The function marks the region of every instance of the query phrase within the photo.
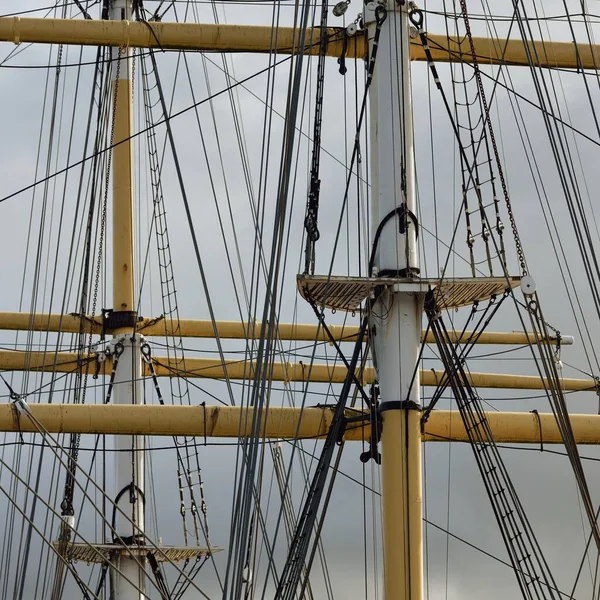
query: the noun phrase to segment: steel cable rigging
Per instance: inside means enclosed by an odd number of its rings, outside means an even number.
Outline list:
[[[277,291],[281,276],[281,259],[284,231],[287,216],[296,130],[306,33],[309,14],[309,2],[302,4],[297,21],[298,41],[297,50],[294,54],[289,74],[285,127],[283,136],[277,194],[269,261],[261,320],[262,324],[260,338],[258,342],[256,366],[252,378],[252,386],[249,392],[248,405],[254,407],[250,428],[250,435],[245,441],[239,457],[241,464],[239,472],[230,542],[231,546],[228,558],[224,598],[239,598],[243,596],[249,557],[253,544],[255,519],[251,517],[252,506],[257,487],[255,478],[260,471],[259,451],[260,443],[260,431],[263,413],[268,405],[270,393],[270,374],[274,351],[273,344],[276,337],[277,309]]]
[[[321,8],[319,53],[317,69],[315,107],[313,131],[311,166],[308,199],[304,224],[306,232],[305,259],[304,273],[314,274],[315,262],[315,245],[320,236],[317,222],[318,218],[320,187],[321,182],[319,176],[323,106],[325,63],[327,43],[327,24],[328,4],[327,0],[323,0]]]
[[[546,374],[545,383],[561,435],[569,456],[583,501],[596,545],[600,550],[600,532],[587,483],[568,416],[568,411],[560,383],[560,379],[551,346],[541,334],[548,333],[536,295],[529,298],[529,311],[534,328],[539,354],[538,368]],[[475,75],[478,85],[494,151],[498,168],[500,163],[482,81],[479,69],[467,11],[466,0],[460,0],[465,27],[471,51]],[[506,185],[501,170],[499,172],[519,257],[523,273],[527,274],[524,255],[519,239],[510,204]],[[560,176],[563,183],[570,181],[573,185],[578,207],[583,209],[571,163],[567,159],[565,163],[569,177]],[[597,274],[600,274],[587,223],[584,216],[584,227]],[[522,23],[518,4],[516,10],[517,21],[524,39],[528,39],[524,34],[525,26],[530,27],[529,23]],[[532,74],[535,80],[536,72],[535,65],[540,61],[532,61],[532,51],[526,43]],[[596,285],[590,277],[591,264],[586,260],[587,256],[582,252],[592,290],[596,289]],[[543,98],[539,91],[548,90],[542,74],[542,85],[536,81],[536,88],[542,105]],[[565,147],[566,142],[557,130],[561,150]],[[564,186],[566,197],[571,210],[570,196]],[[533,53],[537,58],[537,51],[533,48]],[[548,128],[550,121],[545,119]],[[581,239],[580,249],[584,243]],[[558,155],[555,148],[554,155]],[[555,139],[550,134],[551,140]]]
[[[333,418],[301,510],[297,522],[295,531],[281,575],[277,583],[275,600],[293,600],[298,594],[302,595],[308,583],[310,569],[319,538],[324,512],[318,525],[318,515],[325,488],[328,472],[336,445],[341,441],[346,423],[345,416],[346,405],[353,384],[357,382],[357,390],[362,388],[360,384],[361,376],[355,374],[362,351],[362,342],[366,335],[369,319],[369,307],[362,317],[351,360],[346,362],[347,374],[334,409]],[[379,6],[375,10],[376,27],[371,54],[367,69],[367,78],[361,111],[358,121],[351,163],[344,196],[344,205],[346,203],[353,163],[358,153],[360,129],[365,112],[367,95],[375,68],[381,27],[386,18],[385,7]],[[330,487],[323,512],[326,510],[331,491]],[[323,317],[318,313],[317,307],[312,306],[322,323]],[[310,250],[307,244],[309,252],[306,256],[310,264]],[[315,537],[310,551],[313,532]],[[312,183],[314,171],[311,176]]]
[[[481,400],[471,385],[462,360],[450,338],[443,322],[442,315],[436,304],[433,292],[428,292],[425,302],[425,311],[445,368],[446,376],[453,393],[479,469],[481,473],[484,485],[500,530],[523,597],[530,599],[560,598],[555,592],[557,587],[531,526],[527,518],[495,442],[483,409]]]

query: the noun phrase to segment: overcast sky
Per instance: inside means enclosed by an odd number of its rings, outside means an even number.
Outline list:
[[[172,123],[215,316],[228,321],[247,317],[242,281],[250,285],[255,232],[229,95],[224,94],[174,119]],[[592,340],[600,332],[540,111],[520,102],[533,152],[524,149],[520,137],[525,133],[504,90],[498,90],[492,103],[492,119],[529,268],[535,279],[546,320],[562,332],[576,336],[575,346],[563,348],[564,375],[584,378],[590,369],[551,244],[562,241],[575,284],[570,296],[581,301]],[[10,67],[56,64],[57,49],[0,45],[0,94],[2,130],[0,149],[0,199],[66,166],[70,127],[74,123],[70,164],[82,157],[93,65],[83,66],[77,89],[77,67],[63,67],[57,99],[58,107],[52,154],[48,155],[54,70]],[[2,288],[0,310],[61,311],[65,282],[77,281],[81,248],[74,268],[66,272],[79,173],[76,169],[66,182],[63,176],[51,178],[45,206],[43,185],[3,202],[0,229]],[[360,445],[346,445],[341,470],[376,491],[364,493],[359,483],[339,475],[322,537],[336,598],[365,599],[365,561],[368,599],[381,598],[380,516],[378,506],[379,474],[371,463],[364,469],[359,461]],[[570,594],[588,533],[568,459],[545,452],[505,449],[502,454],[560,588]],[[434,278],[447,252],[430,234],[437,228],[442,242],[449,244],[460,201],[459,158],[447,116],[424,62],[413,64],[414,115],[424,274]],[[425,445],[425,515],[432,522],[505,561],[506,554],[469,447],[439,443]],[[362,61],[342,78],[335,59],[329,59],[326,71],[320,219],[321,238],[317,248],[317,272],[325,272],[329,265],[355,129],[356,84],[360,103],[364,86]],[[266,73],[235,88],[233,95],[242,130],[255,202],[265,206],[264,245],[270,245],[287,87],[288,62],[276,69],[272,112],[265,111]],[[427,527],[427,588],[430,599],[512,598],[519,595],[511,569],[438,530]],[[302,268],[302,227],[309,169],[315,80],[313,60],[299,126],[297,172],[290,198],[291,213],[280,321],[315,323],[313,312],[296,294],[295,277]],[[192,248],[171,153],[167,151],[162,175],[180,316],[187,318],[209,318],[209,311]],[[227,550],[236,452],[230,445],[200,448],[212,543],[225,549],[215,560],[223,574]],[[144,137],[137,142],[137,285],[143,280],[142,315],[155,316],[162,312],[154,235],[149,229],[152,201]],[[175,54],[157,55],[162,83],[170,98],[177,77],[172,113],[226,88],[220,55],[188,55],[189,75]],[[182,543],[173,452],[153,453],[154,492],[163,543]],[[563,119],[598,142],[599,137],[581,75],[561,72],[550,78]],[[599,182],[598,146],[577,135],[568,138],[595,244],[599,239],[593,216]],[[356,185],[350,192],[348,232],[345,221],[334,271],[339,274],[356,273],[358,261]],[[548,400],[517,391],[479,390],[491,410],[549,410]],[[536,374],[530,354],[525,350],[469,361],[470,370]],[[270,24],[272,9],[267,6],[233,4],[219,11],[220,22]],[[268,57],[242,54],[227,57],[230,74],[239,81],[267,67]],[[527,158],[536,160],[559,234],[548,232]],[[192,404],[216,402],[206,391],[229,403],[228,390],[223,382],[197,381],[204,391],[191,388]],[[511,86],[537,104],[531,74],[527,68],[510,68]],[[451,273],[468,276],[465,227],[460,222]],[[572,412],[598,413],[598,397],[592,392],[567,396]],[[41,493],[57,507],[62,493],[50,474],[53,456],[47,455]],[[521,328],[514,309],[507,302],[488,329],[495,331]],[[533,33],[548,39],[571,41],[569,26],[551,21]],[[264,194],[260,176],[265,118],[271,118],[269,165]],[[64,48],[63,65],[94,61],[95,49]],[[273,526],[279,506],[269,458],[264,486],[273,488],[266,521]],[[197,583],[212,599],[220,597],[213,570],[207,565]],[[1,14],[44,6],[50,2],[2,0]],[[309,405],[336,400],[324,385],[312,384],[307,400]],[[301,401],[300,384],[290,384],[284,395],[278,383],[273,402]],[[513,274],[519,275],[509,223],[503,206],[505,237]],[[553,1],[536,6],[542,17],[565,14],[563,2]],[[586,564],[575,598],[589,598],[592,576]],[[584,462],[594,500],[598,500],[597,463]],[[98,308],[110,306],[110,288],[102,273]],[[27,380],[15,378],[24,391],[36,389],[44,380],[33,375]],[[444,91],[452,96],[450,68],[439,65]],[[4,331],[1,344],[8,348],[27,340]],[[197,4],[201,21],[215,22],[210,5]],[[315,566],[315,597],[325,598],[319,566]],[[145,127],[140,98],[136,95],[136,131]],[[214,342],[202,341],[188,346],[217,355]],[[510,16],[510,3],[493,2],[492,13]],[[431,14],[429,31],[443,34],[446,25]],[[588,77],[592,105],[598,103],[598,81]],[[450,3],[428,2],[427,10],[455,10]],[[105,389],[91,389],[88,401],[103,402]],[[282,5],[281,24],[291,24],[293,9]],[[351,2],[345,19],[352,22],[362,7]],[[77,310],[75,288],[66,301],[66,312]],[[432,352],[425,354],[424,368],[439,367]],[[150,238],[149,268],[143,278],[141,267]],[[166,137],[164,127],[156,128],[160,155]],[[0,513],[0,537],[7,537],[8,523]],[[71,401],[60,385],[53,401]],[[293,498],[297,510],[302,496],[298,478]],[[0,483],[8,491],[12,480],[2,469]],[[469,311],[448,315],[460,326]],[[233,384],[235,401],[242,401],[242,386]],[[485,24],[474,22],[475,34],[486,35]],[[241,351],[241,344],[225,342],[226,351]],[[31,556],[39,556],[41,542],[35,537]],[[37,568],[31,568],[26,584],[33,587]],[[579,2],[567,2],[570,12],[582,12]],[[328,321],[341,324],[345,316],[327,314]],[[504,348],[481,347],[474,354],[481,355]],[[597,457],[596,448],[582,448],[583,456]],[[581,24],[574,25],[579,40],[587,39]],[[29,472],[27,449],[19,472]],[[48,402],[48,394],[36,394],[30,401]],[[472,14],[483,13],[481,5],[468,3]],[[325,347],[317,353],[334,359],[334,351]],[[227,265],[226,247],[233,261],[233,279]],[[39,240],[39,276],[33,276]],[[362,172],[366,175],[368,152],[364,146]],[[176,2],[178,17],[183,18],[185,3]],[[1,456],[10,463],[15,456],[10,448]],[[290,343],[285,360],[297,361]],[[39,510],[35,521],[43,524],[47,511]],[[306,444],[305,450],[320,452],[320,444]],[[82,448],[91,448],[95,440],[82,438]],[[506,34],[510,24],[500,21],[498,31]],[[225,235],[221,234],[216,205],[220,209]],[[95,534],[90,522],[83,527],[92,539]],[[166,396],[170,397],[167,379],[160,382]],[[289,460],[291,446],[283,444],[283,455]],[[83,451],[82,464],[88,465],[90,453]],[[169,10],[164,20],[175,20],[175,11]],[[153,347],[154,354],[165,355],[165,348]],[[588,11],[595,14],[598,2],[591,2]],[[263,555],[259,572],[263,577],[266,561]],[[496,69],[484,66],[483,71],[494,76]],[[19,533],[10,546],[17,552]],[[155,445],[169,445],[166,439],[153,441]],[[46,343],[42,335],[29,342]],[[592,575],[597,554],[591,553]],[[27,247],[30,216],[32,237]],[[1,511],[9,505],[0,497]],[[138,92],[140,67],[136,62]]]

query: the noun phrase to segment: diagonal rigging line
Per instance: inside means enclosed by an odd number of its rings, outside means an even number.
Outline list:
[[[104,148],[96,150],[93,154],[89,155],[78,161],[70,164],[41,179],[6,196],[0,198],[1,203],[67,172],[73,168],[82,165],[91,160],[109,151],[118,146],[146,133],[150,130],[166,123],[230,91],[231,89],[241,85],[277,67],[292,59],[291,55],[250,75],[203,99],[193,103],[185,108],[171,114],[164,119],[138,131],[116,143],[111,144]]]
[[[185,357],[182,338],[176,334],[175,322],[179,323],[179,310],[177,301],[167,225],[167,216],[161,181],[162,164],[159,160],[154,129],[147,134],[151,163],[151,172],[154,189],[154,217],[159,255],[159,267],[163,289],[163,312],[165,316],[165,334],[168,328],[167,321],[171,321],[173,340],[173,354],[177,364],[182,364],[185,368]],[[178,448],[178,460],[177,475],[180,482],[185,472],[186,489],[192,504],[191,517],[197,542],[200,528],[209,547],[209,530],[199,456],[196,442],[194,437],[191,442],[196,452],[190,452],[188,442],[184,443],[186,470],[183,458]],[[142,60],[141,65],[147,124],[151,124],[153,119],[152,106],[150,95],[149,73],[146,67],[146,61]],[[190,404],[189,384],[185,378],[169,378],[173,400],[178,396],[181,403],[185,397]],[[179,491],[184,534],[184,540],[187,546],[187,512],[185,508],[185,492],[180,484]],[[194,494],[190,464],[193,459],[196,467],[193,472],[197,473],[200,495],[200,511],[196,511],[197,502]],[[148,345],[146,359],[151,371],[159,401],[163,403],[162,396],[151,359]],[[200,569],[201,565],[195,563],[189,571],[192,579]],[[219,585],[223,587],[212,554],[210,557]],[[173,589],[177,589],[179,582],[183,589],[189,586],[179,577]],[[158,73],[153,70],[155,81],[154,87],[159,89],[157,81]],[[165,155],[163,147],[163,160]],[[173,594],[177,597],[181,594]]]
[[[257,100],[266,106],[268,110],[282,119],[285,119],[285,115],[276,110],[274,107],[245,85],[240,85],[241,88]],[[345,169],[349,168],[344,161],[343,161],[321,145],[321,151],[332,159]],[[298,133],[308,141],[312,143],[313,139],[309,134],[304,132],[300,127],[296,127]],[[223,68],[213,61],[205,54],[204,59],[223,72],[225,72]],[[362,178],[358,172],[354,172],[354,175],[363,183],[369,185],[369,182]],[[228,78],[232,81],[238,83],[238,80],[234,77],[228,74]]]
[[[522,594],[524,598],[556,598],[552,592],[556,589],[556,584],[500,454],[481,404],[481,400],[470,384],[457,352],[456,347],[451,341],[432,292],[428,292],[425,302],[425,309],[444,364],[477,465],[481,473],[484,486],[496,519]]]
[[[14,407],[19,413],[19,419],[23,416],[31,421],[37,431],[47,443],[47,447],[51,450],[64,468],[68,470],[72,467],[60,457],[60,452],[66,454],[68,459],[68,452],[62,447],[58,441],[35,417],[24,400],[20,397]],[[139,531],[138,525],[111,499],[102,486],[97,483],[79,464],[73,464],[74,474],[80,472],[104,500],[112,505],[114,514],[118,513],[125,518],[135,531]],[[198,593],[209,600],[208,596],[187,576],[182,569],[168,559],[159,545],[153,542],[147,535],[145,538],[147,545],[151,546],[153,551],[168,561],[175,570],[186,578]],[[112,525],[111,520],[106,518],[105,514],[97,505],[79,481],[75,478],[75,483],[82,493],[83,497],[89,501],[91,505],[101,517],[115,539],[120,539],[119,535]],[[129,553],[129,557],[136,561],[142,569],[143,566],[134,554]]]
[[[501,298],[500,302],[490,301],[488,305],[473,328],[471,335],[468,339],[463,340],[468,324],[475,314],[475,310],[473,310],[461,334],[460,338],[462,345],[458,358],[460,360],[460,364],[464,364],[470,352],[474,349],[477,342],[499,309],[508,294],[505,293]],[[423,412],[422,420],[422,424],[426,423],[435,405],[450,384],[450,379],[453,374],[445,372],[441,380],[437,386],[430,403]],[[491,308],[491,313],[488,317],[488,315]]]
[[[99,600],[94,591],[85,584],[77,574],[74,565],[65,559],[47,538],[45,538],[42,532],[36,524],[27,515],[24,509],[20,507],[18,503],[11,493],[8,493],[3,486],[0,486],[0,492],[6,497],[9,502],[21,515],[30,525],[34,531],[38,534],[43,541],[56,555],[73,575],[80,586],[81,590],[85,595],[86,600],[92,598]],[[14,473],[0,457],[0,464],[12,473]],[[49,510],[54,510],[48,505]]]
[[[298,22],[299,26],[298,50],[293,55],[295,59],[290,66],[288,81],[286,109],[286,124],[283,135],[270,253],[262,312],[262,325],[257,351],[256,369],[248,402],[254,409],[251,428],[252,436],[244,447],[244,467],[239,476],[237,505],[240,527],[230,539],[237,545],[237,552],[228,554],[227,572],[233,580],[229,593],[236,597],[240,597],[242,591],[244,562],[249,555],[254,534],[251,524],[251,495],[255,485],[259,446],[259,433],[265,407],[269,403],[274,339],[276,335],[277,301],[276,291],[279,285],[281,274],[281,261],[291,178],[300,92],[309,9],[308,2],[303,3]]]
[[[426,525],[430,526],[440,531],[475,550],[496,561],[512,569],[513,565],[506,561],[479,547],[463,538],[449,531],[443,527],[436,524],[429,520],[424,518],[423,521]],[[572,598],[572,594],[568,594],[555,587],[551,588],[565,598]]]
[[[542,365],[536,360],[536,365],[541,376],[543,370],[546,376],[544,383],[561,436],[569,457],[590,524],[591,530],[597,546],[600,551],[600,531],[590,493],[572,429],[558,371],[550,345],[542,342],[544,334],[549,334],[536,293],[528,296],[528,311],[535,334],[539,355]],[[583,216],[584,235],[579,228],[574,204],[584,213],[580,204],[579,191],[573,171],[568,160],[561,160],[560,153],[565,158],[570,158],[570,153],[565,149],[566,141],[560,134],[559,128],[554,132],[551,125],[557,123],[549,118],[554,115],[551,98],[543,74],[540,82],[535,66],[540,64],[538,53],[535,46],[532,50],[526,42],[525,47],[529,61],[531,73],[538,97],[542,104],[547,102],[550,108],[543,113],[566,201],[568,206],[592,294],[600,315],[600,308],[597,301],[600,295],[593,275],[598,273],[599,267],[584,215]],[[474,59],[475,75],[482,89],[481,77],[476,61],[473,42],[466,10],[466,0],[460,0],[466,29]],[[520,4],[515,3],[515,10],[521,35],[524,41],[531,39],[526,35],[532,31],[524,24],[525,8],[519,11]],[[585,239],[587,239],[592,256],[594,269],[585,249]],[[572,189],[576,201],[571,197],[570,188]]]
[[[325,482],[335,447],[343,432],[344,426],[344,414],[347,400],[354,382],[354,373],[357,366],[362,349],[362,344],[368,325],[368,311],[363,317],[347,375],[342,388],[339,399],[335,407],[330,427],[301,512],[297,524],[295,533],[289,550],[287,559],[276,591],[275,600],[291,600],[296,597],[297,587],[299,583],[313,529],[316,522],[318,508],[323,494]]]
[[[556,174],[559,179],[567,206],[584,268],[597,313],[600,315],[600,290],[597,284],[597,280],[600,273],[600,267],[593,242],[581,196],[579,180],[576,173],[564,127],[561,129],[552,118],[556,112],[560,113],[554,83],[550,76],[550,87],[542,69],[536,67],[539,63],[538,49],[525,44],[532,79],[540,103],[548,108],[543,114],[551,151],[556,167]],[[522,19],[526,16],[525,7],[519,4],[515,4],[520,11],[518,23],[523,40],[532,39],[531,26]]]
[[[496,561],[512,569],[512,565],[508,562],[500,558],[476,545],[468,541],[464,538],[451,532],[446,529],[427,519],[423,519],[424,523],[444,533],[475,550]],[[359,485],[363,485],[361,482],[353,478],[342,471],[338,471],[340,475],[349,479]],[[556,589],[562,596],[568,597],[572,597],[572,594],[568,594]],[[367,488],[377,496],[380,496],[380,492]],[[15,503],[15,508],[20,512],[23,510]],[[0,487],[0,492],[6,495],[4,488]],[[10,497],[6,496],[10,502],[16,502]],[[511,446],[506,449],[516,449]],[[64,560],[65,559],[59,555],[60,560]],[[48,506],[49,510],[53,510],[51,506]],[[309,451],[301,450],[306,453]]]
[[[200,253],[199,247],[188,200],[185,186],[170,122],[171,117],[169,117],[161,82],[159,76],[154,52],[150,52],[150,57],[155,76],[155,79],[166,126],[168,139],[171,147],[181,194],[189,227],[197,263],[199,269],[208,309],[210,314],[213,331],[218,349],[219,355],[222,363],[231,404],[235,404],[233,392],[227,372],[225,358],[220,338],[216,324],[216,320],[214,312],[202,259]]]
[[[18,504],[12,496],[5,491],[4,487],[0,486],[0,490],[29,523],[35,531],[39,534],[41,538],[66,566],[74,574],[74,569],[69,561],[65,559],[52,542],[45,537],[32,520],[28,517],[23,509],[18,506]],[[28,490],[36,495],[37,499],[58,519],[62,521],[62,517],[40,494],[35,492],[27,482],[2,459],[0,457],[0,464],[20,483]],[[98,558],[104,558],[104,555],[81,535],[78,531],[77,536]],[[112,568],[132,585],[141,592],[136,583],[129,579],[117,566],[113,565]],[[94,598],[98,597],[88,588]]]
[[[540,376],[545,388],[569,459],[571,463],[578,486],[590,524],[592,534],[599,550],[600,550],[600,530],[598,526],[598,515],[594,509],[593,503],[570,420],[567,406],[560,381],[560,377],[553,352],[548,342],[544,342],[543,336],[549,334],[546,325],[536,294],[529,299],[528,309],[542,365],[536,360]],[[543,369],[546,377],[541,377]]]
[[[581,130],[570,124],[554,114],[549,114],[547,109],[524,96],[508,85],[495,77],[481,70],[480,72],[482,76],[493,81],[495,85],[500,86],[508,92],[543,113],[548,115],[552,120],[598,146],[600,146],[600,141],[591,137]],[[474,64],[464,61],[459,53],[450,50],[427,38],[430,47],[447,51],[450,56],[458,62],[474,70],[476,68]]]

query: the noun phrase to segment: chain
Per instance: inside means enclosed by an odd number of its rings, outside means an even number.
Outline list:
[[[323,0],[321,11],[319,56],[318,60],[314,123],[313,128],[313,141],[311,167],[310,183],[305,220],[304,224],[306,232],[305,261],[305,273],[313,274],[315,266],[315,247],[320,235],[318,227],[318,216],[320,185],[319,171],[321,144],[321,133],[323,109],[323,99],[325,75],[325,57],[328,39],[327,30],[327,21],[328,5],[327,0]]]
[[[541,333],[540,337],[548,342],[551,340],[545,334],[542,327],[540,325],[542,324],[554,333],[556,338],[556,348],[554,352],[555,361],[557,362],[557,365],[561,364],[560,360],[562,344],[562,338],[561,333],[557,328],[553,326],[544,319],[539,308],[538,302],[534,299],[530,299],[526,304],[519,302],[529,313],[532,318],[534,319],[537,326]]]
[[[135,93],[134,86],[135,88],[136,65],[136,61],[137,53],[135,47],[132,52],[132,59],[131,64],[132,62],[131,77],[131,101],[133,106],[135,100]]]
[[[528,275],[523,249],[518,232],[504,175],[489,113],[489,109],[477,61],[477,57],[466,11],[466,0],[460,0],[467,33],[471,49],[474,69],[479,92],[483,107],[496,163],[515,243],[517,255],[523,276]],[[422,12],[413,1],[409,3],[409,19],[416,28],[428,62],[436,86],[441,93],[447,112],[452,119],[452,112],[443,91],[435,63],[432,56],[425,31],[423,27],[424,20]],[[456,137],[460,139],[456,125],[453,120],[452,124]]]
[[[151,355],[151,350],[149,344],[144,343],[141,347],[142,358],[147,365],[150,372],[153,383],[160,405],[165,405],[164,399],[161,391]]]
[[[490,139],[507,209],[515,243],[518,258],[523,276],[527,275],[524,253],[518,232],[506,183],[490,115],[489,109],[481,75],[478,64],[477,55],[471,31],[470,24],[467,12],[466,0],[459,0],[465,26],[465,29],[471,51],[474,71],[488,129],[490,135]]]
[[[366,89],[368,90],[371,84],[375,66],[382,26],[387,17],[387,11],[384,6],[378,4],[375,10],[376,28],[372,45],[372,50],[367,71]]]

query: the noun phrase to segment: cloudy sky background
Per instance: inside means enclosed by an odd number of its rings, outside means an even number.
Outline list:
[[[216,319],[233,320],[248,317],[237,309],[234,290],[241,290],[241,271],[249,285],[255,232],[228,95],[197,108],[208,154],[208,167],[193,110],[172,121]],[[0,310],[61,311],[63,286],[78,276],[66,270],[76,194],[77,172],[66,181],[61,176],[52,179],[44,215],[41,186],[3,202],[0,229],[2,287]],[[576,345],[563,350],[566,376],[582,376],[565,364],[589,371],[556,261],[508,97],[500,90],[491,108],[512,200],[530,271],[536,280],[546,320],[565,333],[576,335]],[[545,453],[507,449],[502,453],[561,590],[571,592],[589,528],[583,524],[575,483],[566,458]],[[1,199],[44,176],[50,125],[48,96],[42,123],[47,69],[8,68],[13,66],[56,64],[56,48],[28,47],[7,62],[1,62],[15,47],[6,43],[0,49],[0,94],[3,143],[0,147]],[[429,444],[424,447],[426,474],[425,503],[429,520],[504,560],[506,555],[469,448],[463,445]],[[323,535],[335,598],[365,598],[364,513],[366,517],[367,598],[381,598],[372,574],[381,567],[378,499],[368,491],[365,501],[359,484],[339,475]],[[425,63],[413,64],[418,180],[422,226],[435,232],[430,124],[433,132],[439,237],[449,244],[460,198],[459,161],[451,129],[434,85],[430,91]],[[355,67],[350,60],[345,78],[338,73],[335,59],[328,60],[321,167],[322,183],[317,272],[324,272],[329,265],[355,127]],[[427,528],[427,587],[429,598],[511,598],[519,594],[511,570],[436,529]],[[289,67],[287,62],[276,69],[269,173],[263,198],[258,196],[267,80],[264,74],[235,89],[234,97],[241,119],[255,196],[266,212],[263,239],[270,243]],[[162,178],[181,317],[208,318],[207,304],[193,253],[171,155],[167,152]],[[594,339],[599,330],[541,116],[537,110],[522,103],[527,129],[576,284],[575,293],[589,317],[585,323]],[[297,177],[291,199],[291,222],[280,321],[315,322],[310,308],[297,298],[294,279],[302,264],[302,226],[311,147],[305,135],[299,137]],[[207,446],[200,448],[212,543],[227,549],[236,448]],[[81,157],[93,66],[84,66],[75,100],[77,68],[64,68],[59,97],[62,109],[48,169],[49,174],[65,166],[69,125],[74,120],[72,162]],[[164,543],[181,543],[173,452],[163,451],[153,454],[156,505]],[[598,141],[581,75],[561,72],[552,75],[563,119]],[[188,55],[195,102],[226,87],[221,56]],[[570,141],[581,179],[584,203],[590,207],[590,224],[598,187],[598,146],[578,136]],[[549,410],[548,400],[517,391],[479,390],[482,397],[498,410]],[[146,162],[140,158],[136,191],[138,198],[138,257],[145,254],[152,203]],[[536,373],[527,350],[469,362],[472,371]],[[352,185],[349,214],[350,236],[342,235],[335,273],[357,272],[356,193]],[[270,24],[272,9],[261,5],[232,4],[218,10],[222,23]],[[341,471],[378,490],[378,471],[369,464],[363,472],[359,459],[360,445],[346,446]],[[146,316],[162,313],[154,244],[151,249],[150,278],[145,277],[141,313]],[[239,81],[267,67],[268,57],[241,54],[226,58],[232,75]],[[443,260],[446,251],[424,232],[422,264],[427,275],[436,276],[436,252]],[[58,507],[63,486],[52,483],[52,455],[46,456],[41,493]],[[177,66],[176,54],[157,55],[163,87],[170,96]],[[535,102],[535,93],[528,68],[512,68],[509,75],[516,90]],[[172,112],[187,108],[194,100],[181,64]],[[297,127],[311,135],[315,64],[312,60],[305,109]],[[589,393],[567,396],[572,412],[598,412],[598,397]],[[490,328],[495,331],[519,329],[516,313],[507,302]],[[235,253],[227,193],[240,250],[241,266],[235,263],[233,281],[226,266],[225,245]],[[568,25],[551,22],[535,36],[570,42]],[[26,250],[30,213],[32,217],[32,244],[37,244],[42,222],[44,233],[40,254],[40,277],[34,282],[35,245]],[[64,48],[63,64],[94,60],[94,49]],[[207,566],[197,582],[211,598],[220,597],[213,571]],[[1,13],[40,7],[41,1],[1,1]],[[335,400],[324,385],[312,384],[308,404]],[[222,382],[198,381],[199,386],[228,402],[227,388]],[[591,574],[586,566],[575,598],[591,596]],[[301,399],[300,384],[290,384],[288,392],[274,391],[274,402],[286,402],[290,395]],[[597,464],[585,461],[593,498],[598,498]],[[552,17],[566,12],[562,2],[546,2],[537,9]],[[20,469],[26,474],[38,456],[25,447]],[[15,379],[25,392],[36,388],[45,380],[32,376],[29,380]],[[201,21],[215,22],[210,4],[197,4]],[[445,22],[429,14],[429,32],[444,33]],[[102,277],[100,306],[110,306],[110,286]],[[510,3],[493,2],[493,14],[511,15]],[[468,255],[461,224],[455,250],[464,257]],[[450,68],[440,65],[444,88],[451,95]],[[281,24],[290,24],[294,9],[284,4],[281,9]],[[188,346],[216,354],[214,342],[202,341]],[[215,401],[192,387],[192,404]],[[34,586],[38,563],[32,558],[26,586]],[[314,580],[316,598],[325,597],[317,565]],[[363,64],[358,62],[356,81],[361,101],[363,85]],[[88,401],[103,402],[105,389],[90,390]],[[219,230],[215,198],[223,214],[226,243]],[[450,3],[428,3],[427,10],[455,10]],[[466,276],[465,263],[456,257],[453,273]],[[279,505],[273,498],[267,519],[272,525]],[[597,102],[598,82],[590,75],[592,102]],[[0,475],[3,489],[10,490],[11,479],[4,469]],[[505,242],[515,257],[505,212]],[[346,16],[351,21],[362,8],[352,2]],[[3,332],[3,346],[15,345],[15,335]],[[299,476],[294,489],[295,506],[299,507],[301,492]],[[67,312],[77,310],[75,291],[67,301]],[[90,511],[84,529],[93,538],[95,534]],[[2,461],[14,461],[13,450],[5,447]],[[476,22],[475,34],[486,35],[485,23]],[[8,522],[0,517],[0,530],[7,539]],[[227,342],[227,351],[241,351],[240,343]],[[4,546],[18,550],[19,534]],[[136,147],[139,158],[146,152],[142,137]],[[57,230],[62,205],[65,213],[63,231]],[[567,3],[570,13],[581,12],[579,3]],[[225,551],[215,558],[220,569],[224,569]],[[336,358],[330,348],[322,348],[317,354]],[[574,26],[578,39],[585,40],[582,25]],[[159,126],[157,136],[161,148],[166,131]],[[39,553],[40,541],[34,537],[32,557]],[[468,3],[472,13],[483,13],[482,6]],[[329,322],[341,323],[343,315],[328,315]],[[47,512],[38,510],[36,522],[44,523]],[[584,456],[598,456],[594,448],[583,448]],[[47,394],[37,394],[30,401],[48,401]],[[52,275],[56,273],[56,290],[51,302]],[[81,447],[90,448],[95,440],[83,438]],[[221,169],[213,117],[224,165]],[[306,444],[306,450],[320,452],[319,444]],[[508,23],[498,23],[499,33],[507,33]],[[40,129],[42,133],[40,159],[36,159]],[[177,2],[178,16],[182,19],[185,4]],[[35,336],[30,343],[46,343],[44,336]],[[40,287],[40,297],[32,300],[32,289]],[[452,316],[459,325],[466,316],[458,313]],[[499,348],[478,348],[480,356]],[[209,184],[208,169],[213,175],[215,195]],[[70,400],[56,392],[53,402]],[[8,586],[12,597],[14,562]],[[591,2],[588,10],[593,15],[599,3]],[[238,402],[243,388],[233,385]],[[89,464],[89,453],[83,452],[82,464]],[[436,366],[428,354],[425,367]],[[155,445],[168,445],[167,440],[152,440]],[[269,468],[264,485],[272,485]],[[510,270],[519,274],[514,258]],[[10,492],[23,499],[23,490]],[[289,461],[290,447],[282,446]],[[58,503],[50,490],[58,489]],[[172,10],[164,20],[176,18]],[[278,563],[283,564],[282,543]]]

